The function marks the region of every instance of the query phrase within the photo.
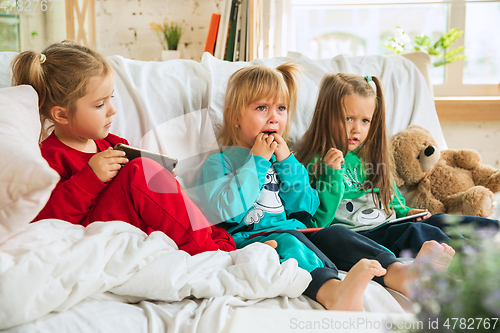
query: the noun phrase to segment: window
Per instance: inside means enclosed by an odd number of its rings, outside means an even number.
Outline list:
[[[7,51],[20,52],[20,20],[19,15],[15,15],[5,14],[0,13],[0,51]]]
[[[329,58],[341,53],[356,55],[381,54],[392,54],[390,50],[383,46],[390,36],[397,36],[396,26],[402,27],[411,39],[422,33],[431,37],[433,41],[450,29],[456,27],[465,31],[464,35],[453,44],[452,48],[465,45],[466,60],[457,61],[445,66],[433,67],[431,71],[435,96],[500,96],[500,89],[500,1],[457,0],[453,1],[434,1],[416,0],[410,1],[394,0],[390,1],[378,0],[354,1],[324,0],[283,0],[284,27],[280,45],[282,53],[293,51],[302,53],[313,59]]]

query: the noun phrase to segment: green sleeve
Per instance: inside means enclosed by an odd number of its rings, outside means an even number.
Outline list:
[[[413,208],[411,208],[405,205],[405,200],[401,194],[396,184],[394,184],[394,188],[395,192],[394,198],[392,202],[392,207],[395,211],[396,215],[397,218],[404,217],[408,214],[407,213]]]
[[[316,212],[309,222],[305,224],[310,228],[319,227],[327,227],[333,222],[336,212],[344,194],[343,178],[344,174],[344,169],[334,169],[325,167],[325,172],[317,178],[313,179],[312,183],[318,192],[320,201],[320,205]]]

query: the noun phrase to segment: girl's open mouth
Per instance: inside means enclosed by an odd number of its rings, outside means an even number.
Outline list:
[[[261,133],[264,133],[268,135],[273,134],[271,133],[275,133],[278,131],[264,131]]]

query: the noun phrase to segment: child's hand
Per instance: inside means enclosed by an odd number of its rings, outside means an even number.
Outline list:
[[[425,216],[416,218],[415,221],[420,221],[428,218],[431,216],[430,211],[429,213],[427,209],[410,209],[412,210],[408,211],[407,216],[409,216],[425,212],[427,212],[427,216],[426,214]]]
[[[285,141],[282,137],[282,136],[277,133],[274,133],[269,136],[272,136],[277,144],[276,150],[274,152],[277,162],[283,161],[284,160],[290,156],[290,151]]]
[[[275,151],[278,144],[275,140],[274,142],[274,137],[263,133],[260,133],[257,137],[251,151],[252,154],[261,156],[267,160],[269,160]]]
[[[89,160],[88,165],[96,175],[103,183],[107,182],[115,176],[121,168],[123,164],[127,163],[128,159],[125,156],[125,152],[119,150],[115,150],[111,147],[106,150],[96,154]]]
[[[341,169],[341,166],[344,162],[343,152],[335,148],[330,148],[324,158],[324,161],[327,167],[334,169]]]

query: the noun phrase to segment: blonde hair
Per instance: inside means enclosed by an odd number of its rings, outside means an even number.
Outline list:
[[[13,76],[12,81],[13,86],[26,84],[32,86],[38,94],[40,119],[42,124],[42,132],[39,139],[46,137],[53,125],[47,126],[46,121],[53,123],[50,113],[51,107],[58,106],[68,109],[71,117],[76,110],[76,101],[87,93],[89,82],[94,77],[106,77],[113,72],[112,68],[103,56],[87,47],[76,44],[71,41],[65,41],[51,45],[39,54],[33,51],[23,51],[13,60],[12,65]]]
[[[365,77],[359,75],[346,73],[326,74],[321,83],[317,101],[310,126],[299,143],[295,155],[302,164],[307,165],[317,156],[319,164],[331,146],[338,149],[347,155],[348,137],[346,122],[346,111],[344,105],[344,98],[350,94],[364,98],[372,97],[376,99],[376,107],[371,122],[369,131],[365,140],[358,148],[358,155],[362,161],[376,167],[377,172],[368,175],[362,189],[379,188],[382,201],[387,213],[390,213],[389,205],[391,197],[391,193],[394,189],[392,178],[392,166],[389,149],[385,118],[385,103],[380,80],[376,77],[370,77],[375,84],[376,92]],[[317,165],[313,168],[314,175],[322,171],[321,166]]]
[[[285,140],[288,138],[289,126],[296,111],[297,90],[299,70],[297,65],[287,62],[275,68],[267,67],[263,65],[257,65],[241,68],[230,76],[228,83],[224,102],[223,117],[223,123],[217,135],[217,141],[220,146],[235,146],[240,144],[239,132],[235,125],[238,118],[244,109],[254,102],[265,98],[274,97],[280,98],[287,107],[288,113],[288,119],[283,136]]]

